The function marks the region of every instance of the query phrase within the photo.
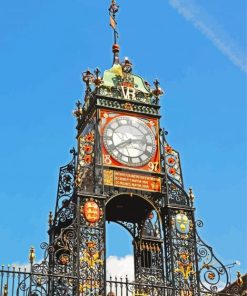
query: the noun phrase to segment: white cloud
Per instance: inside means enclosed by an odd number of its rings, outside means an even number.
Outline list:
[[[134,260],[133,255],[127,255],[123,257],[111,256],[109,256],[106,261],[107,275],[108,280],[110,276],[111,276],[114,280],[116,276],[120,280],[121,276],[124,281],[127,275],[129,281],[133,281],[134,279]],[[12,269],[15,268],[15,270],[19,270],[29,272],[30,270],[30,263],[21,263],[17,262],[10,265],[9,266],[10,270],[14,270]],[[43,261],[39,260],[38,261],[33,264],[39,264]],[[6,270],[8,266],[5,266]]]
[[[23,263],[15,262],[17,263],[12,263],[14,264],[10,265],[10,268],[11,272],[14,268],[16,270],[14,271],[18,271],[20,270],[22,272],[29,272],[30,270],[30,263]]]
[[[12,272],[14,268],[16,272],[20,270],[22,272],[30,272],[31,267],[30,263],[23,263],[15,262],[17,263],[14,263],[10,265],[9,264],[9,268]],[[41,264],[42,262],[42,260],[37,260],[36,262],[35,260],[33,264]],[[6,268],[8,266],[5,266],[5,270]]]
[[[121,277],[123,282],[127,281],[126,280],[126,275],[128,279],[128,282],[132,282],[134,279],[134,259],[132,255],[127,255],[124,257],[109,256],[106,261],[107,279],[108,280],[112,277],[113,282],[117,277],[117,281],[121,281]],[[126,295],[126,286],[115,283],[107,283],[107,289],[106,287],[107,292],[113,291],[113,292],[117,291],[121,291],[121,294]]]
[[[113,280],[116,276],[119,280],[122,276],[124,282],[126,276],[127,276],[129,281],[133,281],[134,279],[134,259],[132,255],[126,255],[125,257],[121,257],[111,256],[108,257],[106,262],[107,274],[107,276],[108,280],[111,275],[113,278]]]
[[[232,63],[246,73],[247,73],[247,61],[245,53],[239,49],[235,43],[217,23],[215,20],[206,13],[200,7],[193,3],[193,0],[169,0],[170,5],[176,9],[186,20],[190,22],[204,35],[226,56],[227,56]]]

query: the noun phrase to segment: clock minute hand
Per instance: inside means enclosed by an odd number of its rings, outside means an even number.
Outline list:
[[[127,139],[129,140],[126,140],[120,143],[115,146],[116,148],[119,147],[121,148],[123,145],[123,147],[129,144],[131,144],[132,140],[131,139]]]
[[[145,138],[141,138],[143,139],[132,139],[132,141],[130,141],[134,144],[136,143],[139,144],[137,143],[145,144],[146,140],[145,142]]]
[[[140,148],[135,146],[132,146],[132,149],[135,149],[140,151],[143,152],[143,149]]]

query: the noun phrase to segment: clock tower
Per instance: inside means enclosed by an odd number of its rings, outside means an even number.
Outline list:
[[[163,94],[158,81],[154,81],[153,88],[145,79],[134,72],[132,62],[127,58],[120,60],[116,17],[119,7],[113,0],[109,9],[110,17],[110,24],[114,32],[113,63],[102,75],[98,68],[92,72],[88,70],[82,73],[82,78],[85,85],[85,96],[83,102],[77,101],[74,113],[77,120],[77,149],[72,149],[73,159],[68,165],[61,168],[59,180],[57,200],[54,218],[50,216],[49,244],[46,249],[50,273],[57,274],[49,288],[53,295],[164,295],[168,294],[185,296],[196,295],[201,291],[216,291],[223,278],[228,282],[227,270],[215,257],[211,248],[200,239],[196,230],[202,223],[194,219],[194,196],[191,188],[187,193],[184,187],[179,154],[166,140],[167,133],[160,125],[160,98]],[[105,226],[107,222],[117,223],[126,229],[132,235],[135,275],[134,282],[119,280],[114,281],[106,278],[106,241]],[[65,274],[71,278],[65,286],[62,281],[61,274]],[[66,287],[66,294],[59,293]]]
[[[164,134],[159,125],[159,98],[163,93],[157,80],[154,89],[141,77],[132,73],[132,62],[127,58],[122,62],[118,62],[119,45],[113,44],[114,64],[110,69],[105,71],[101,78],[98,68],[93,75],[90,71],[83,72],[83,80],[86,84],[86,96],[84,105],[79,102],[74,113],[78,121],[78,160],[76,172],[76,197],[80,205],[81,242],[80,267],[81,274],[86,280],[81,282],[82,291],[87,286],[89,279],[94,279],[94,285],[100,289],[104,288],[105,274],[105,222],[111,222],[118,223],[127,229],[133,237],[133,249],[135,261],[135,279],[142,283],[164,283],[164,237],[162,225],[163,208],[166,203],[164,194],[166,189],[164,164],[165,160],[164,155],[165,151]],[[87,259],[90,253],[98,256],[93,265],[90,269]]]

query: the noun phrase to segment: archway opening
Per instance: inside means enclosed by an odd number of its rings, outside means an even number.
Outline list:
[[[122,276],[123,280],[127,276],[130,281],[134,280],[134,266],[133,247],[132,243],[134,238],[131,235],[123,226],[113,222],[111,222],[106,224],[106,262],[107,278],[108,280],[111,276],[114,280],[116,276],[119,280]]]
[[[107,259],[106,264],[108,277],[111,276],[124,277],[127,275],[130,280],[134,280],[134,265],[135,267],[134,258],[137,248],[137,239],[139,242],[140,236],[140,228],[145,222],[154,209],[150,202],[149,202],[142,197],[137,195],[124,193],[126,194],[120,194],[113,197],[106,203],[106,219],[108,222],[106,226],[106,253]]]
[[[140,223],[147,218],[149,213],[153,210],[153,206],[143,198],[137,195],[126,194],[122,194],[116,196],[109,200],[106,206],[106,220],[115,222],[117,221],[121,221],[133,223]]]

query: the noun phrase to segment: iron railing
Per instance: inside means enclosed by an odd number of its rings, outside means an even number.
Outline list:
[[[106,282],[106,285],[104,291],[99,290],[103,286],[93,280],[80,280],[76,277],[60,274],[50,274],[39,272],[31,272],[26,269],[27,268],[13,267],[8,266],[6,269],[3,265],[0,271],[0,296],[52,296],[57,295],[62,296],[214,296],[219,295],[224,296],[231,295],[240,296],[240,291],[235,290],[226,292],[210,291],[198,291],[187,289],[180,289],[161,284],[147,284],[129,281],[127,277],[118,279],[110,277]]]

